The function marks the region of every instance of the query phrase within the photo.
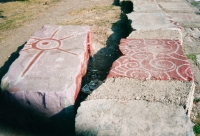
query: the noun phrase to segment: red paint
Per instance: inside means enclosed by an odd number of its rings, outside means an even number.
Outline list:
[[[68,53],[73,55],[77,55],[77,54],[70,52],[66,50],[62,50],[60,47],[61,45],[61,41],[75,36],[74,34],[72,35],[66,36],[65,38],[57,39],[53,38],[57,33],[59,30],[58,28],[57,30],[53,32],[53,34],[49,37],[51,38],[47,38],[41,39],[32,37],[31,39],[33,39],[37,40],[37,41],[31,44],[31,47],[33,48],[29,48],[21,50],[22,51],[30,50],[34,49],[40,51],[33,59],[25,69],[22,74],[21,76],[24,76],[34,64],[37,60],[45,51],[52,50],[57,50]],[[52,45],[49,43],[53,42],[53,46],[54,46],[56,47],[51,47]],[[45,46],[42,48],[40,44],[40,43]],[[50,48],[49,46],[48,48],[48,44],[50,44]]]
[[[180,80],[193,81],[194,79],[190,66],[190,65],[186,57],[183,52],[182,46],[178,40],[158,39],[149,40],[141,39],[122,39],[120,44],[119,47],[121,51],[124,55],[115,61],[113,64],[109,74],[108,77],[126,77],[138,79],[142,79],[165,80]]]

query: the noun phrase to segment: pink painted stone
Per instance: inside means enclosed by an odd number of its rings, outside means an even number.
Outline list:
[[[127,77],[136,79],[140,79],[147,80],[145,79],[164,80],[174,80],[193,81],[194,79],[190,66],[190,65],[185,55],[184,55],[182,47],[179,41],[177,40],[159,39],[161,40],[155,39],[150,40],[144,39],[122,39],[120,44],[119,47],[121,51],[124,55],[122,56],[114,62],[110,71],[108,77]]]
[[[40,31],[35,33],[27,42],[23,49],[20,51],[20,55],[18,59],[12,64],[7,74],[3,77],[2,82],[8,82],[9,86],[7,90],[10,94],[11,98],[18,101],[21,105],[29,109],[33,110],[37,113],[41,115],[49,117],[59,112],[64,108],[74,104],[78,94],[80,90],[82,78],[86,73],[89,56],[91,52],[91,35],[90,28],[86,26],[44,26]]]

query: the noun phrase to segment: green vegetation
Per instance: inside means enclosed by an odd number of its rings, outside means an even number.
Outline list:
[[[187,54],[187,56],[186,54],[187,58],[192,60],[196,66],[199,66],[199,64],[197,60],[196,54]]]
[[[194,98],[193,102],[196,103],[200,102],[200,98]]]
[[[200,134],[200,125],[198,123],[194,125],[196,126],[193,127],[193,130],[196,135]]]
[[[192,5],[196,7],[199,3],[200,5],[200,1],[195,1],[197,2],[191,2],[191,6]]]
[[[5,38],[8,37],[8,33],[5,32],[23,26],[30,21],[38,17],[44,13],[48,8],[56,5],[56,1],[57,2],[61,0],[3,0],[3,1],[0,5],[0,41]]]

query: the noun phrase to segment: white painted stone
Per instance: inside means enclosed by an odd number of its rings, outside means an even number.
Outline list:
[[[176,22],[172,20],[172,18],[168,15],[164,13],[131,13],[126,15],[128,16],[128,19],[132,21],[131,25],[134,30],[133,31],[128,37],[128,39],[132,38],[157,39],[171,39],[178,40],[182,42],[182,34],[181,30],[182,30],[181,26]]]
[[[78,112],[76,118],[76,125],[75,127],[77,136],[103,136],[107,135],[124,136],[180,136],[194,136],[192,128],[192,124],[190,120],[186,115],[184,111],[183,107],[171,105],[171,104],[167,105],[156,102],[150,102],[138,100],[125,101],[115,99],[111,100],[103,99],[97,100],[91,100],[82,102],[80,108],[79,106]]]

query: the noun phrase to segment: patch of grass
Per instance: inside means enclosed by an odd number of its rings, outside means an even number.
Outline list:
[[[55,3],[61,0],[9,0],[5,0],[5,2],[3,1],[4,2],[0,4],[0,41],[8,36],[8,35],[6,32],[25,25],[30,21],[38,17],[44,13],[47,9],[57,4]]]
[[[196,7],[199,3],[200,5],[200,2],[198,1],[194,2],[191,2],[190,4]]]
[[[199,64],[197,60],[196,54],[187,54],[187,56],[186,54],[187,58],[192,60],[196,66],[199,66]]]
[[[200,102],[200,98],[194,98],[193,102],[196,103]]]
[[[89,25],[92,29],[93,40],[98,42],[102,44],[102,45],[106,45],[106,41],[109,35],[107,32],[108,30],[105,28],[111,28],[113,23],[120,19],[120,15],[121,11],[120,12],[120,7],[112,6],[104,4],[96,6],[95,6],[74,11],[69,14],[73,15],[68,18],[63,22],[59,24],[62,25]]]
[[[200,125],[199,124],[195,124],[195,127],[194,125],[193,130],[196,135],[199,134],[200,134]]]

